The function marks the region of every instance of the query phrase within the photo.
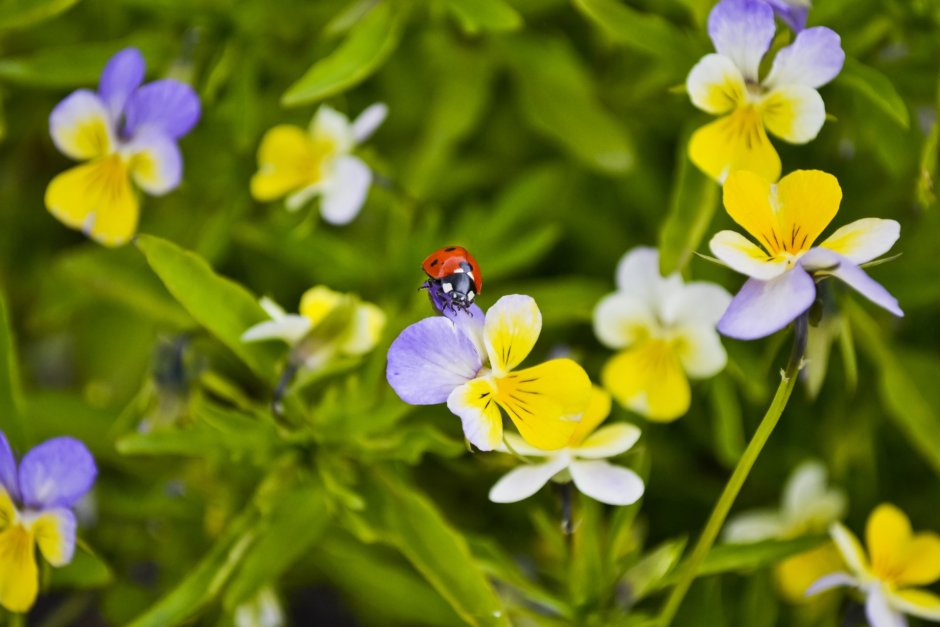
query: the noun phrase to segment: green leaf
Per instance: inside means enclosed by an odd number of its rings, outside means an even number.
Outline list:
[[[627,584],[630,597],[630,605],[644,598],[660,584],[667,576],[673,572],[681,557],[687,543],[687,539],[683,538],[664,542],[648,553],[626,572],[622,581]]]
[[[663,224],[659,239],[660,259],[660,269],[664,276],[681,270],[686,266],[707,233],[719,203],[719,185],[693,165],[687,155],[686,149],[689,133],[683,133],[679,143],[679,150],[676,172],[668,214]]]
[[[0,289],[0,428],[15,449],[23,450],[27,443],[24,423],[22,394],[16,346],[8,307],[4,293]]]
[[[472,555],[463,536],[446,521],[430,500],[394,478],[376,473],[371,480],[372,488],[368,493],[368,513],[373,517],[371,522],[382,539],[396,547],[450,604],[464,622],[474,626],[495,625],[509,625],[508,619],[499,599]]]
[[[135,432],[121,437],[116,444],[117,450],[124,455],[176,455],[199,458],[210,456],[221,456],[238,461],[246,457],[257,463],[272,458],[280,445],[280,441],[271,423],[262,422],[257,417],[204,401],[194,402],[192,408],[194,424],[172,429],[168,428],[141,433]]]
[[[180,330],[191,329],[196,323],[171,296],[138,255],[131,248],[105,249],[93,246],[67,253],[57,260],[55,270],[71,281],[78,283],[87,292],[100,298],[126,306],[144,317]]]
[[[343,92],[363,81],[378,69],[397,47],[406,19],[406,10],[396,2],[385,1],[372,8],[350,31],[343,43],[330,55],[316,62],[299,80],[289,87],[282,97],[281,102],[284,106],[298,106],[313,103]]]
[[[505,53],[517,79],[520,105],[524,115],[533,128],[561,146],[589,166],[603,173],[615,175],[631,170],[635,160],[634,150],[625,128],[618,119],[601,104],[594,91],[593,81],[565,39],[528,35],[505,41]]]
[[[322,487],[315,483],[309,482],[297,486],[279,498],[259,533],[258,539],[247,553],[238,571],[233,577],[224,596],[224,607],[231,613],[241,604],[248,601],[268,584],[275,584],[277,580],[294,562],[308,554],[312,546],[320,539],[330,520],[329,510],[323,496]]]
[[[576,8],[614,41],[663,60],[671,62],[676,68],[691,67],[707,50],[661,16],[636,10],[624,3],[613,0],[571,0]]]
[[[908,129],[910,124],[909,112],[903,99],[899,94],[890,79],[877,70],[854,59],[847,57],[844,67],[837,80],[839,84],[847,86],[879,108],[889,116],[904,129]]]
[[[268,318],[253,295],[240,285],[215,273],[205,260],[194,254],[184,250],[172,243],[153,236],[141,235],[136,240],[137,246],[144,254],[151,267],[177,301],[182,305],[197,322],[213,334],[261,378],[270,383],[276,378],[277,349],[267,343],[244,343],[240,337],[251,326]]]
[[[88,86],[96,84],[106,63],[115,52],[129,45],[139,48],[147,60],[150,67],[161,67],[169,57],[172,44],[167,38],[149,34],[125,40],[45,47],[29,54],[0,58],[0,80],[29,86],[58,89]]]
[[[481,31],[503,32],[516,30],[522,26],[522,17],[515,9],[503,0],[445,0],[450,9],[456,14],[464,31],[470,34],[475,34]]]
[[[936,384],[936,376],[940,369],[940,360],[930,352],[908,349],[895,352],[881,336],[881,332],[873,320],[855,303],[846,303],[844,309],[848,315],[859,344],[876,366],[879,375],[878,388],[884,408],[911,445],[936,472],[940,473],[940,416],[937,409],[940,405],[940,391]]]
[[[250,508],[229,524],[226,530],[208,553],[173,590],[130,624],[130,627],[161,627],[181,624],[214,599],[242,561],[258,537],[254,528],[257,517],[254,507]]]
[[[76,4],[80,0],[6,0],[0,3],[0,30],[19,28],[27,27],[52,18],[66,11]]]
[[[513,283],[506,286],[505,293],[513,293],[526,294],[535,299],[542,313],[543,323],[546,327],[551,326],[578,323],[589,323],[592,319],[593,311],[599,299],[614,288],[605,281],[580,277],[571,276],[548,279],[539,279]]]
[[[50,588],[70,590],[81,589],[80,590],[102,588],[107,586],[113,582],[113,573],[106,563],[83,546],[79,544],[70,563],[64,567],[51,569]]]

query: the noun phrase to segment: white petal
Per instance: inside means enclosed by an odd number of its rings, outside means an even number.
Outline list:
[[[724,230],[714,235],[709,244],[710,249],[715,256],[734,270],[744,275],[764,281],[775,278],[783,274],[787,268],[785,261],[772,259],[760,248],[742,235],[734,231]]]
[[[329,179],[324,182],[321,204],[321,213],[325,221],[335,225],[347,224],[357,216],[367,196],[372,180],[372,173],[366,164],[356,157],[344,156],[336,159]]]
[[[860,576],[866,574],[865,556],[858,539],[855,535],[840,523],[836,522],[831,525],[829,529],[830,536],[835,543],[845,563],[853,573]]]
[[[826,116],[824,103],[819,93],[813,88],[801,85],[786,85],[775,88],[764,97],[760,104],[761,118],[768,131],[790,143],[799,144],[807,143],[816,137],[824,124]]]
[[[865,218],[853,222],[838,229],[818,246],[835,251],[856,264],[866,263],[888,252],[899,238],[900,232],[900,224],[893,220],[873,218]]]
[[[362,355],[371,351],[376,345],[380,339],[386,323],[385,313],[378,307],[371,303],[360,303],[355,309],[353,321],[347,338],[341,348],[342,352],[348,355]]]
[[[730,293],[721,286],[706,282],[692,282],[686,284],[666,295],[663,301],[660,315],[667,322],[673,324],[701,323],[714,326],[721,317],[733,298]]]
[[[377,103],[368,107],[357,117],[352,126],[352,134],[356,143],[361,143],[370,137],[374,132],[383,122],[387,116],[388,112],[388,107],[383,103]]]
[[[685,325],[676,331],[674,337],[676,341],[675,348],[682,364],[683,368],[690,377],[700,379],[712,377],[724,369],[727,362],[727,354],[721,342],[720,337],[713,324],[701,324]]]
[[[278,320],[266,321],[253,326],[244,332],[241,339],[245,342],[263,341],[273,339],[280,339],[290,344],[294,344],[305,336],[309,331],[312,325],[309,319],[303,316],[289,314]]]
[[[567,460],[560,456],[542,464],[524,465],[514,469],[500,479],[491,489],[489,493],[489,499],[496,503],[508,503],[520,501],[538,492],[547,482],[567,465]]]
[[[332,142],[335,153],[340,155],[347,154],[353,147],[355,143],[352,127],[345,115],[326,105],[321,105],[317,111],[311,123],[310,132],[315,141],[325,141]]]
[[[817,247],[812,249],[801,257],[800,264],[805,268],[812,271],[826,271],[872,302],[899,317],[903,317],[903,312],[900,308],[897,300],[880,284],[874,280],[863,270],[846,258],[826,248]]]
[[[858,586],[858,581],[847,573],[841,572],[836,572],[824,576],[815,582],[805,591],[804,596],[812,596],[836,587],[854,587]]]
[[[569,467],[574,482],[579,491],[596,500],[612,505],[628,505],[637,501],[644,494],[644,485],[642,479],[632,470],[612,465],[604,461],[573,461]]]
[[[594,311],[593,317],[595,333],[601,343],[612,349],[625,348],[649,336],[652,330],[656,328],[655,315],[646,302],[627,292],[616,292],[606,296],[599,301]]]
[[[780,537],[784,528],[778,512],[771,510],[755,510],[740,514],[732,518],[726,525],[722,536],[726,542],[741,544],[757,542]]]
[[[635,445],[641,435],[641,431],[637,426],[627,423],[617,423],[604,426],[598,429],[586,438],[582,444],[572,451],[577,458],[590,459],[601,459],[615,456],[624,453]]]
[[[784,488],[782,507],[785,519],[795,526],[808,531],[821,531],[827,528],[829,524],[843,518],[847,505],[846,495],[839,490],[829,488],[827,482],[827,468],[819,461],[807,461],[800,465],[792,474]]]
[[[262,308],[269,316],[273,320],[277,321],[283,318],[287,315],[285,310],[274,300],[264,295],[259,301],[259,303]]]
[[[889,606],[887,598],[878,586],[873,586],[868,591],[865,608],[866,614],[870,627],[907,627],[908,623],[904,615]]]
[[[720,54],[713,53],[705,56],[694,66],[687,77],[686,88],[694,105],[705,112],[716,115],[729,112],[746,99],[746,85],[740,71],[731,59]]]
[[[447,406],[449,410],[460,418],[465,438],[472,444],[482,451],[489,451],[497,449],[502,443],[503,436],[502,415],[498,405],[494,402],[487,402],[482,406],[480,405],[481,389],[486,384],[480,379],[476,379],[457,387],[447,397]]]
[[[54,108],[49,118],[49,129],[54,144],[61,153],[74,160],[86,160],[103,156],[112,152],[115,142],[114,133],[107,108],[96,93],[86,90],[78,90],[69,95]]]
[[[616,271],[616,283],[618,290],[633,295],[636,299],[653,307],[657,305],[662,286],[663,279],[659,269],[659,255],[656,249],[648,247],[637,247],[625,254],[618,263]],[[672,275],[677,278],[681,281],[680,277]]]

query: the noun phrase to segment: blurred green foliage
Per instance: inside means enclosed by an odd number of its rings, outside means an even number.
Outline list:
[[[739,278],[694,256],[712,232],[730,225],[717,190],[684,157],[688,133],[705,121],[680,88],[690,67],[710,48],[704,27],[711,0],[353,0],[6,0],[0,8],[0,426],[20,450],[53,435],[74,434],[90,446],[103,467],[75,562],[44,580],[48,594],[29,618],[37,624],[124,624],[231,623],[237,609],[271,586],[299,625],[317,616],[324,624],[643,625],[656,613],[689,538],[696,535],[770,396],[785,358],[781,337],[749,344],[726,340],[732,363],[718,378],[695,386],[691,413],[674,425],[641,424],[645,436],[624,461],[649,479],[643,504],[614,510],[584,498],[576,500],[574,537],[561,535],[559,500],[551,489],[515,506],[488,503],[486,491],[512,461],[496,455],[466,454],[458,421],[442,407],[408,408],[385,385],[385,350],[401,329],[428,313],[419,263],[432,249],[455,242],[470,247],[487,277],[483,305],[511,292],[535,296],[545,320],[541,350],[565,347],[596,377],[607,355],[589,329],[592,306],[613,287],[614,264],[633,245],[660,244],[664,268],[737,288]],[[779,146],[785,169],[819,168],[836,174],[845,193],[837,224],[872,215],[901,222],[900,259],[871,271],[899,299],[907,317],[898,321],[832,286],[832,297],[847,322],[817,399],[797,393],[740,498],[740,509],[776,503],[784,477],[805,457],[821,457],[850,496],[850,526],[859,529],[873,505],[887,499],[909,512],[918,528],[940,529],[937,480],[940,469],[939,215],[936,203],[940,6],[930,0],[817,0],[809,19],[839,31],[850,59],[842,75],[822,90],[831,119],[810,146]],[[203,120],[184,141],[185,184],[166,198],[146,198],[137,245],[105,250],[57,223],[42,207],[45,185],[68,165],[48,139],[48,113],[71,89],[93,86],[110,54],[131,44],[145,53],[151,75],[191,81],[203,100]],[[380,176],[361,215],[349,227],[329,227],[309,208],[297,214],[253,202],[247,192],[260,136],[278,122],[305,125],[321,101],[354,115],[377,100],[389,104],[390,115],[364,155]],[[390,321],[378,350],[293,386],[281,420],[268,407],[286,353],[275,344],[242,344],[243,329],[265,318],[255,299],[266,294],[293,310],[303,291],[316,283],[356,294],[383,307]],[[837,612],[807,612],[776,600],[767,567],[819,540],[715,549],[679,615],[678,625],[837,625]],[[618,408],[613,419],[643,421]],[[780,29],[777,46],[793,36]]]

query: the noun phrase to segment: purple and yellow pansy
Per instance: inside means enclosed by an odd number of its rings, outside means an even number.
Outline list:
[[[145,62],[140,52],[133,47],[117,53],[109,60],[102,73],[97,92],[82,88],[69,95],[52,110],[49,123],[52,140],[61,153],[74,160],[84,162],[55,177],[45,192],[45,205],[54,216],[70,228],[80,230],[99,243],[109,246],[123,245],[136,233],[139,215],[139,201],[135,186],[149,194],[159,196],[175,189],[181,181],[183,164],[177,141],[191,130],[200,118],[200,100],[191,87],[176,80],[166,79],[144,84]]]

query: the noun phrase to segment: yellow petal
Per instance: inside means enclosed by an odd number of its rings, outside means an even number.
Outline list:
[[[75,543],[75,519],[73,514],[66,510],[51,510],[41,514],[31,523],[31,530],[44,557],[52,566],[59,567],[71,562],[74,553]]]
[[[866,541],[873,571],[881,580],[892,581],[895,574],[900,572],[912,538],[912,531],[909,519],[901,510],[890,504],[881,504],[870,514],[866,528]]]
[[[893,220],[873,218],[864,218],[840,227],[819,245],[836,252],[857,264],[868,262],[888,252],[900,236],[900,224]]]
[[[490,378],[481,378],[472,380],[454,389],[447,399],[448,409],[461,418],[464,434],[468,441],[482,451],[489,451],[498,448],[502,442],[503,434],[502,417],[499,407],[495,401],[496,387]]]
[[[0,486],[0,532],[2,532],[13,523],[16,518],[16,509],[10,496],[2,486]]]
[[[534,300],[530,296],[510,295],[501,298],[487,311],[484,326],[484,340],[491,366],[497,374],[507,373],[520,364],[533,348],[540,333],[542,321],[540,312]]]
[[[669,421],[674,420],[686,413],[690,405],[690,387],[677,354],[669,343],[661,340],[651,340],[621,352],[608,361],[602,372],[602,383],[620,404],[654,421]]]
[[[776,186],[776,196],[779,207],[777,218],[778,226],[778,236],[784,249],[791,253],[795,253],[808,250],[837,213],[842,197],[842,192],[837,180],[833,175],[817,170],[797,170],[782,178]]]
[[[772,193],[772,182],[766,177],[750,171],[738,170],[728,176],[723,189],[723,203],[730,217],[750,234],[773,256],[781,249],[777,236],[777,222],[774,208],[771,203]]]
[[[780,176],[781,164],[778,154],[767,136],[757,111],[751,105],[739,108],[731,114],[704,126],[693,133],[689,146],[689,156],[693,163],[708,175],[721,183],[732,172],[744,169],[758,173],[768,180],[775,180]]]
[[[38,570],[34,554],[33,535],[21,525],[15,524],[0,534],[0,605],[13,612],[20,613],[28,611],[34,603],[38,592]]]
[[[317,286],[307,290],[302,297],[299,310],[300,314],[308,318],[315,325],[321,322],[340,301],[343,297],[343,295],[325,286]]]
[[[570,439],[569,446],[574,447],[578,446],[606,419],[609,414],[611,409],[612,401],[610,394],[602,388],[597,386],[592,386],[592,388],[588,405],[581,417],[580,421]]]
[[[251,179],[251,193],[254,198],[263,202],[274,200],[315,183],[321,178],[321,168],[323,159],[309,135],[301,128],[289,125],[280,125],[269,130],[263,138],[258,153],[259,170]]]
[[[586,411],[591,395],[591,382],[583,368],[570,359],[555,359],[536,366],[495,378],[497,389],[496,399],[509,416],[525,440],[535,447],[546,450],[560,449],[567,445],[577,426],[577,418]]]
[[[708,244],[713,255],[733,270],[751,277],[766,281],[781,275],[789,268],[786,259],[782,257],[771,257],[763,250],[742,235],[734,231],[724,230],[715,234]]]
[[[712,114],[725,114],[746,100],[746,86],[741,72],[730,58],[714,53],[705,56],[693,68],[688,76],[686,83],[687,90],[694,105],[700,109]]]
[[[348,333],[341,347],[342,352],[351,355],[361,355],[367,353],[373,349],[380,339],[386,323],[386,315],[379,307],[371,303],[360,303],[356,307]]]
[[[843,570],[843,563],[839,551],[833,543],[827,542],[826,544],[786,559],[778,564],[774,570],[775,580],[781,595],[788,601],[793,603],[804,602],[813,600],[804,596],[807,589],[815,582],[825,575]]]
[[[932,621],[940,621],[940,596],[926,590],[914,589],[903,589],[889,594],[893,605],[899,610],[907,614]]]
[[[926,532],[913,535],[906,554],[906,558],[894,581],[901,586],[929,585],[940,579],[940,536],[933,533]]]
[[[82,230],[93,239],[105,245],[114,246],[126,243],[136,232],[139,210],[137,195],[131,186],[127,167],[116,154],[68,170],[55,177],[46,190],[45,203],[48,210],[57,218],[69,227]]]

